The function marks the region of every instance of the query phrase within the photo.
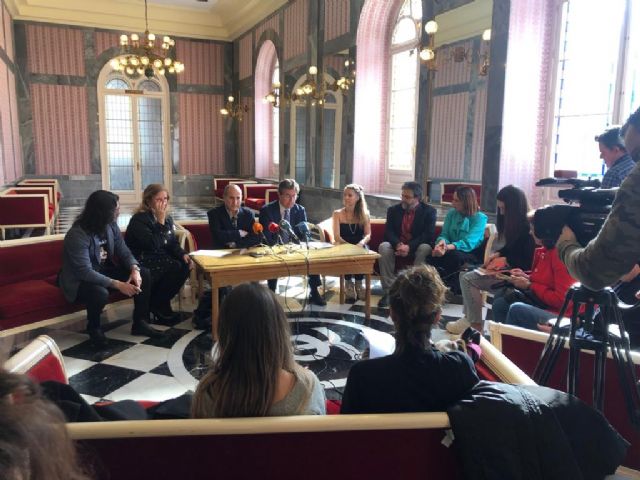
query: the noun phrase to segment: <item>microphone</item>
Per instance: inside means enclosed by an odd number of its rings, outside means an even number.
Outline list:
[[[311,232],[309,228],[308,223],[304,221],[302,221],[296,225],[296,227],[301,234],[303,235],[308,249],[308,244],[310,240],[311,236]]]
[[[252,226],[252,230],[255,235],[259,236],[260,240],[264,243],[266,244],[267,242],[266,238],[263,232],[264,228],[262,224],[256,221],[255,221]]]
[[[280,226],[274,222],[270,222],[268,226],[268,229],[270,233],[275,234],[279,233],[280,229]]]
[[[291,225],[287,220],[283,219],[280,222],[280,229],[281,229],[287,232],[290,236],[292,238],[300,242],[300,240],[295,233]]]

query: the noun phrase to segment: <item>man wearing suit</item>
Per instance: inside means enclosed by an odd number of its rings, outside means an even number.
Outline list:
[[[285,179],[280,182],[278,187],[279,199],[268,204],[263,207],[260,212],[260,222],[263,226],[267,241],[272,245],[276,244],[278,239],[276,234],[269,232],[269,224],[274,223],[280,225],[281,220],[287,220],[292,227],[298,238],[303,238],[303,236],[296,226],[301,222],[307,222],[306,212],[304,207],[295,203],[300,189],[298,183],[292,179]],[[323,306],[327,303],[318,292],[318,287],[321,283],[319,275],[309,275],[310,297],[310,302],[319,306]],[[289,233],[281,230],[280,235],[285,244],[291,240]],[[275,291],[277,284],[277,279],[270,279],[268,282],[270,290]]]
[[[414,257],[414,265],[424,264],[426,257],[431,254],[435,231],[436,210],[432,207],[421,201],[423,195],[422,186],[416,182],[405,182],[402,187],[401,203],[388,208],[385,229],[384,242],[379,245],[380,258],[379,263],[382,286],[385,293],[377,305],[381,308],[387,308],[389,302],[388,293],[395,276],[395,263],[396,257]]]
[[[239,187],[234,184],[228,184],[225,188],[223,194],[224,205],[209,210],[207,214],[213,242],[214,249],[235,248],[247,248],[258,245],[261,238],[253,233],[253,225],[255,221],[254,214],[250,209],[241,206],[242,200],[242,193]]]

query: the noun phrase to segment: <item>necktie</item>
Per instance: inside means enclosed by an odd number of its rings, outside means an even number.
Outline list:
[[[290,236],[288,232],[282,229],[281,232],[282,239],[285,244],[289,242],[290,240]],[[283,219],[288,222],[289,222],[290,225],[290,213],[289,209],[285,209],[284,211],[284,215]]]
[[[237,221],[237,217],[235,216],[234,215],[231,219],[233,228],[236,229],[237,229],[238,226]]]

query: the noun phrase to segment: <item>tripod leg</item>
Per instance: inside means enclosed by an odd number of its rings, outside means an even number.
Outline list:
[[[540,385],[546,385],[557,360],[559,352],[563,346],[567,337],[562,332],[560,325],[560,321],[563,317],[570,301],[574,294],[574,290],[570,289],[566,296],[562,307],[558,315],[557,321],[554,325],[542,352],[533,374],[533,380]]]
[[[570,318],[571,328],[569,346],[570,344],[567,380],[567,392],[572,395],[576,395],[578,387],[579,357],[581,351],[576,342],[576,333],[578,329],[578,310],[579,306],[577,301],[573,305],[571,319]]]
[[[603,411],[604,401],[605,368],[606,355],[607,351],[607,346],[605,343],[602,350],[596,350],[595,354],[594,363],[593,395],[593,407],[600,411]]]

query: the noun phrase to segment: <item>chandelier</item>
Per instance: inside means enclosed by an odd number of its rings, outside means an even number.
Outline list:
[[[235,98],[233,96],[229,96],[226,103],[224,107],[220,109],[220,114],[226,117],[228,116],[233,119],[237,119],[238,121],[242,121],[243,115],[249,111],[249,107],[246,104],[243,106],[235,102]]]
[[[140,37],[136,32],[128,36],[124,34],[120,36],[121,57],[114,59],[109,63],[114,70],[123,72],[130,77],[135,77],[143,75],[150,79],[156,74],[162,75],[180,73],[184,70],[184,64],[175,58],[175,41],[168,36],[164,36],[159,47],[154,34],[149,32],[147,8],[147,0],[144,0],[145,12],[145,33]]]
[[[452,61],[456,63],[466,62],[473,63],[473,56],[471,51],[461,46],[457,46],[452,48],[448,56],[440,55],[435,51],[435,34],[438,30],[438,25],[436,21],[432,20],[425,24],[425,31],[429,37],[427,46],[422,48],[419,53],[420,58],[426,65],[429,70],[438,70],[438,64]],[[487,29],[483,31],[482,36],[484,51],[479,57],[479,67],[478,74],[481,76],[487,76],[490,65],[488,45],[491,38],[491,29]]]
[[[347,59],[344,63],[346,70],[342,76],[336,80],[330,82],[318,79],[318,68],[315,66],[310,66],[304,82],[293,92],[289,98],[281,93],[281,86],[279,82],[274,83],[272,87],[272,91],[264,97],[264,101],[271,104],[274,108],[278,108],[283,101],[289,100],[295,102],[304,102],[309,100],[312,106],[324,104],[325,98],[328,91],[334,92],[341,91],[344,95],[355,84],[355,62],[351,60]]]

